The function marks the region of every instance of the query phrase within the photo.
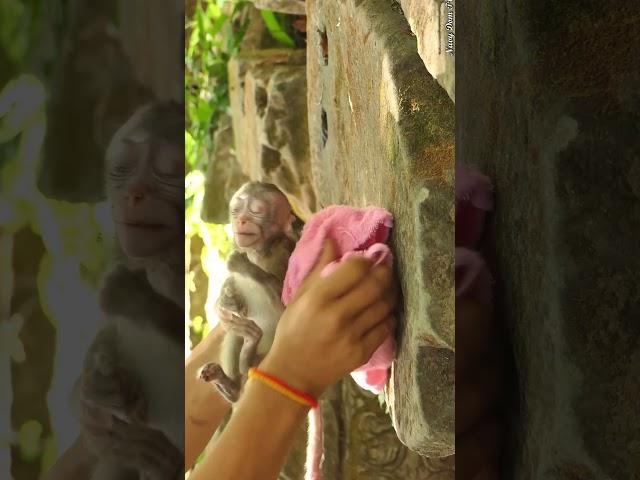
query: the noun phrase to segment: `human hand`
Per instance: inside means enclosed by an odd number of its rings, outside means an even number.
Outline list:
[[[163,433],[145,425],[129,423],[119,419],[103,409],[85,404],[83,404],[80,419],[82,430],[82,436],[87,449],[96,457],[118,465],[138,471],[142,480],[175,480],[183,470],[184,459],[182,454],[166,437]]]
[[[348,259],[327,277],[321,278],[320,274],[323,268],[338,257],[333,242],[327,241],[313,270],[301,285],[279,321],[273,346],[260,366],[265,371],[281,378],[292,386],[317,397],[328,387],[358,367],[367,362],[373,353],[395,329],[395,319],[391,314],[396,305],[398,295],[391,267],[384,265],[373,267],[373,261],[359,256]]]
[[[499,457],[502,444],[503,428],[497,416],[504,395],[505,367],[504,353],[499,340],[499,335],[489,307],[477,301],[459,299],[456,303],[456,477],[465,480],[495,480],[499,478]]]

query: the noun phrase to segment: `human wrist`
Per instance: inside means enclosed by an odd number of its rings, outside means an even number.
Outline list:
[[[290,361],[283,359],[275,353],[269,352],[260,364],[258,368],[266,373],[276,377],[292,387],[317,399],[321,396],[326,388],[309,379],[304,370],[304,367],[300,367],[299,362],[296,366]]]

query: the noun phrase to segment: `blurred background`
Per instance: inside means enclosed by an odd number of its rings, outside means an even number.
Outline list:
[[[102,174],[104,150],[112,134],[136,108],[153,98],[183,99],[184,6],[180,1],[163,0],[159,11],[151,11],[146,1],[100,0],[96,1],[2,0],[0,8],[0,479],[38,479],[78,435],[78,425],[70,409],[69,394],[80,372],[85,351],[98,326],[97,289],[109,263],[113,233],[108,206],[105,201]]]
[[[104,150],[112,134],[137,107],[154,98],[185,100],[185,247],[186,327],[185,356],[216,323],[210,310],[225,272],[224,261],[231,245],[226,224],[205,221],[201,215],[208,167],[218,143],[215,134],[229,109],[227,62],[239,49],[247,31],[250,17],[261,20],[267,43],[293,48],[296,42],[287,32],[283,15],[266,10],[259,13],[249,2],[203,0],[199,1],[89,0],[1,0],[0,11],[0,479],[38,479],[78,435],[78,426],[69,405],[69,393],[79,375],[85,351],[96,332],[100,316],[96,293],[108,265],[113,232],[107,203],[104,197],[102,171]]]

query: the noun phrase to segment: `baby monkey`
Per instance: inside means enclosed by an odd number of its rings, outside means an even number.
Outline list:
[[[231,403],[237,402],[249,369],[260,362],[272,345],[277,324],[284,310],[281,300],[282,289],[290,255],[294,249],[298,234],[294,228],[295,217],[288,199],[275,185],[261,182],[250,182],[243,185],[233,196],[229,205],[230,219],[234,235],[235,250],[231,254],[227,262],[229,276],[223,284],[220,295],[216,303],[216,311],[226,332],[220,351],[220,364],[210,363],[204,366],[199,374],[201,378],[214,384],[224,398]]]

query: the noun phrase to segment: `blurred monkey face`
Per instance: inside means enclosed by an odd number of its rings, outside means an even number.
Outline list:
[[[135,258],[141,258],[159,255],[166,252],[178,242],[182,246],[184,231],[184,150],[160,138],[154,138],[146,134],[133,132],[119,141],[112,150],[107,162],[107,192],[112,204],[112,211],[118,240],[126,255]]]

